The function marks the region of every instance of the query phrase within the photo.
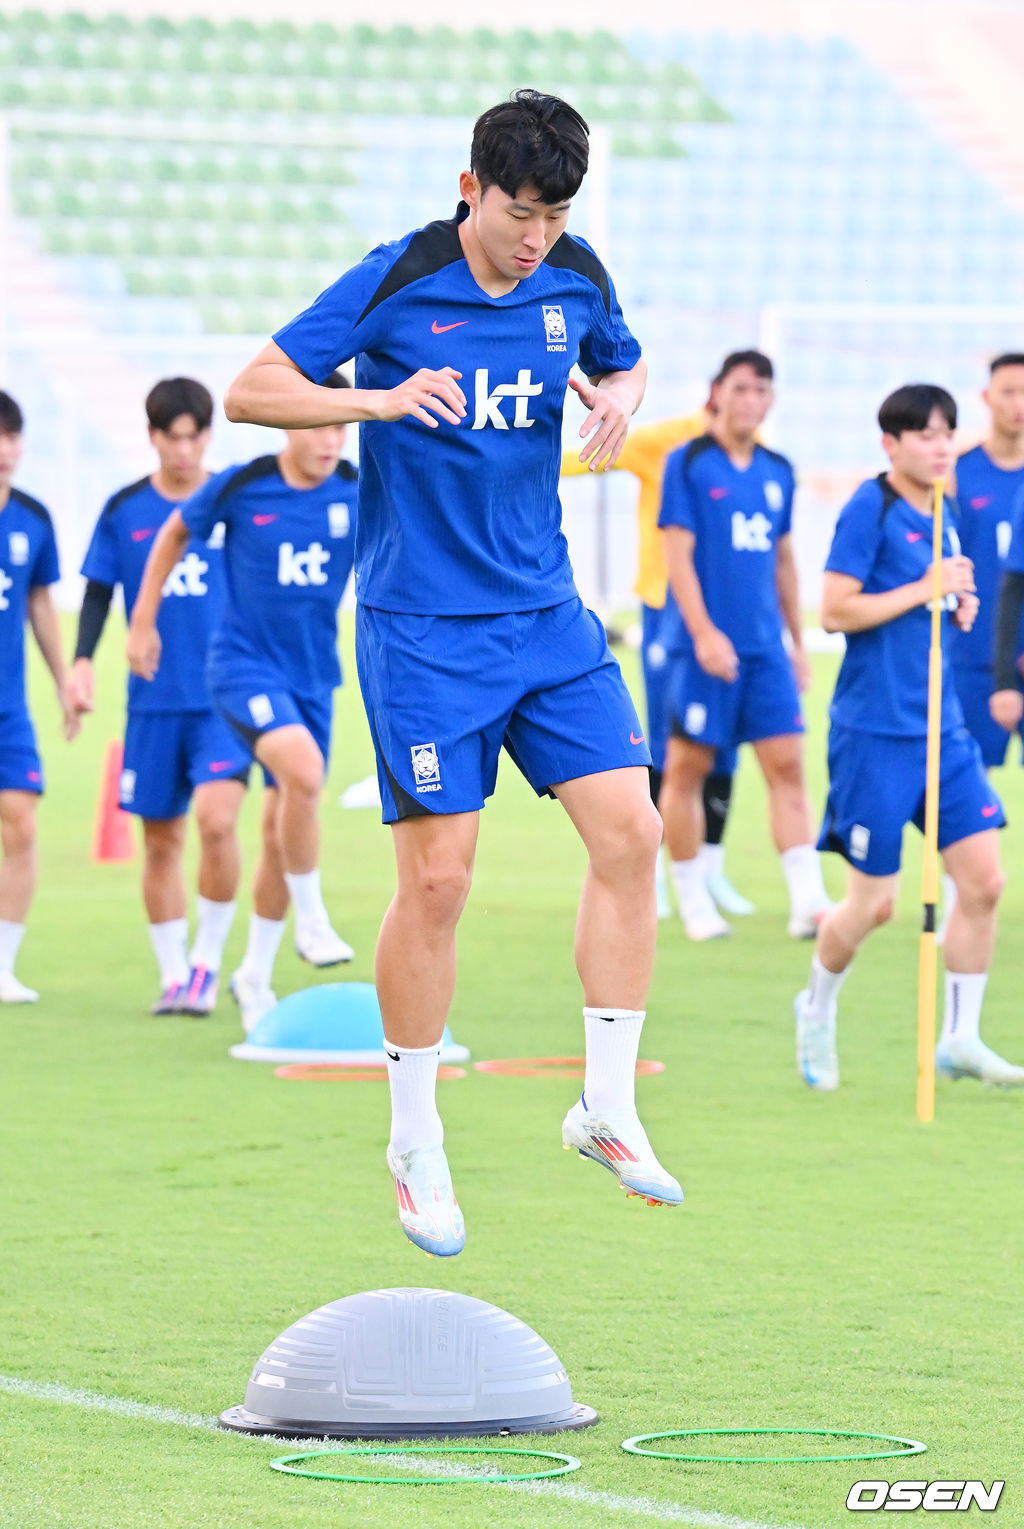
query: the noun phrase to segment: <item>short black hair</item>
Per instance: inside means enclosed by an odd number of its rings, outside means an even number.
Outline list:
[[[351,383],[345,375],[339,371],[335,371],[326,378],[321,385],[328,388],[336,389],[347,388],[351,387]]]
[[[11,435],[19,435],[23,433],[24,421],[22,411],[16,401],[6,392],[0,390],[0,434]]]
[[[470,168],[484,189],[494,184],[513,199],[524,185],[535,187],[541,203],[551,206],[575,197],[587,170],[589,154],[589,126],[582,116],[562,99],[527,88],[518,90],[507,100],[485,111],[475,122],[471,147]]]
[[[898,438],[905,432],[921,431],[927,427],[933,411],[938,408],[949,427],[955,430],[957,423],[957,407],[952,395],[945,389],[935,384],[913,383],[898,388],[885,399],[878,412],[878,423],[883,433]]]
[[[1012,366],[1024,366],[1024,353],[1008,352],[998,356],[991,361],[989,369],[990,375],[994,375],[996,371],[1003,367]]]
[[[151,428],[165,432],[169,430],[174,420],[184,415],[192,416],[199,431],[210,428],[213,414],[213,400],[209,390],[201,383],[186,376],[160,380],[148,394],[145,404],[148,421]]]
[[[733,351],[725,357],[717,373],[712,380],[712,386],[719,384],[734,370],[743,365],[750,366],[758,378],[765,380],[774,380],[774,370],[771,360],[763,353],[755,349]]]

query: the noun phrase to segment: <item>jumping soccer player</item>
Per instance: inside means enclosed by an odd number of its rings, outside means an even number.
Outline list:
[[[37,879],[36,836],[36,803],[43,790],[43,772],[26,697],[24,628],[27,620],[55,684],[67,740],[75,737],[81,725],[69,698],[56,609],[49,587],[60,578],[56,541],[50,515],[40,503],[11,484],[23,450],[23,417],[19,405],[5,392],[0,392],[0,845],[0,1001],[4,1003],[32,1003],[39,993],[21,983],[13,973]]]
[[[193,537],[168,578],[159,619],[163,661],[152,685],[133,675],[129,677],[123,769],[119,794],[121,808],[142,818],[144,854],[142,891],[162,989],[150,1013],[208,1015],[215,1006],[223,950],[234,916],[241,862],[236,827],[249,767],[248,754],[211,705],[206,690],[205,668],[208,643],[223,608],[223,527],[217,525],[208,538]],[[210,438],[213,401],[204,385],[188,377],[158,381],[145,400],[150,439],[158,458],[158,471],[113,494],[99,516],[81,571],[87,580],[71,677],[71,697],[79,714],[93,711],[95,680],[92,660],[107,617],[115,586],[122,585],[127,617],[131,616],[153,539],[172,510],[196,492],[209,476],[202,461]],[[200,845],[196,939],[189,955],[187,900],[182,864],[190,800],[193,804]]]
[[[891,917],[896,896],[904,825],[923,827],[926,773],[933,483],[947,477],[953,464],[957,405],[944,388],[912,383],[886,398],[877,415],[890,470],[861,485],[839,516],[824,578],[822,620],[825,630],[845,632],[847,643],[832,702],[829,753],[830,788],[819,846],[842,854],[849,862],[847,896],[822,920],[807,989],[795,999],[798,1070],[812,1088],[832,1092],[840,1082],[835,1037],[838,994],[857,950],[869,933]],[[996,933],[996,910],[1003,883],[996,830],[1006,821],[984,769],[978,744],[964,728],[962,708],[952,681],[950,656],[955,626],[968,630],[978,610],[971,562],[960,551],[952,505],[945,501],[941,587],[952,617],[942,621],[943,666],[938,845],[958,893],[945,936],[945,1018],[934,1061],[940,1076],[978,1078],[987,1083],[1024,1084],[1024,1070],[1007,1063],[979,1039],[979,1019]]]
[[[611,1169],[628,1191],[665,1204],[681,1200],[679,1185],[657,1163],[634,1108],[634,1071],[656,939],[654,872],[662,828],[648,790],[650,756],[637,715],[597,618],[584,608],[574,587],[557,499],[562,411],[568,385],[589,411],[580,430],[594,468],[614,464],[644,389],[645,368],[602,263],[585,243],[563,232],[588,160],[588,129],[580,115],[559,99],[524,89],[478,118],[457,214],[375,250],[278,334],[232,385],[225,402],[230,417],[291,426],[360,420],[364,486],[357,549],[357,647],[363,696],[376,747],[384,820],[392,825],[399,884],[379,934],[376,972],[389,1058],[393,1115],[387,1160],[396,1184],[401,1225],[412,1242],[437,1255],[457,1254],[464,1244],[464,1224],[452,1187],[435,1098],[439,1042],[455,986],[455,930],[470,887],[481,807],[493,791],[502,744],[539,794],[560,799],[590,856],[576,930],[576,958],[584,989],[587,1066],[583,1097],[563,1120],[563,1143]],[[316,384],[348,357],[357,356],[356,391],[339,399]],[[577,358],[589,381],[569,376]]]
[[[712,419],[707,433],[673,453],[666,464],[661,507],[671,587],[679,610],[674,637],[663,635],[674,668],[672,734],[668,744],[660,803],[681,911],[688,934],[698,941],[731,933],[708,893],[699,854],[704,823],[700,792],[718,751],[751,741],[768,788],[771,824],[790,894],[789,933],[797,938],[811,938],[828,903],[812,833],[810,805],[805,785],[799,691],[807,687],[810,671],[803,647],[796,567],[790,532],[795,478],[788,460],[755,439],[773,401],[773,370],[769,358],[750,349],[728,355],[711,386]],[[783,625],[790,635],[791,654],[783,648]]]
[[[245,956],[230,985],[247,1032],[277,1002],[270,983],[290,900],[295,910],[295,944],[300,957],[320,968],[352,960],[353,950],[332,928],[322,899],[319,868],[319,803],[329,755],[334,691],[342,681],[337,651],[337,611],[351,570],[356,518],[357,470],[341,458],[346,432],[341,424],[327,424],[313,430],[289,430],[284,451],[216,474],[167,519],[152,547],[130,622],[128,656],[133,672],[152,682],[160,670],[161,644],[156,619],[166,581],[192,536],[207,540],[222,524],[226,583],[225,613],[208,649],[207,684],[214,706],[265,773],[261,855],[254,878],[253,907]],[[327,390],[349,386],[339,374],[326,379]]]
[[[641,602],[641,662],[647,711],[647,737],[652,756],[651,791],[655,803],[659,799],[665,754],[671,723],[668,664],[662,631],[669,592],[663,533],[658,524],[664,468],[668,453],[705,431],[708,416],[705,411],[630,429],[614,468],[633,473],[641,484],[637,502],[638,572],[634,590]],[[709,893],[720,910],[740,917],[757,911],[730,883],[724,872],[724,833],[729,813],[736,762],[735,750],[719,751],[703,788],[705,832],[700,854]],[[672,915],[662,857],[658,855],[656,882],[659,918]],[[589,470],[576,450],[562,452],[561,476],[580,476]]]

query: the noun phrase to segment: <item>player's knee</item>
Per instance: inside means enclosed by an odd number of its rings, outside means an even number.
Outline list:
[[[596,874],[619,882],[632,875],[651,877],[663,837],[663,824],[659,813],[650,801],[645,798],[629,805],[611,821],[604,823],[598,837],[587,839],[591,866]]]
[[[34,797],[26,800],[13,800],[5,804],[0,824],[3,850],[6,855],[16,855],[29,853],[33,850],[36,840],[36,814]]]
[[[196,814],[197,829],[203,844],[208,848],[222,846],[230,841],[235,831],[235,814],[231,811],[219,806],[197,809]]]
[[[145,857],[148,868],[159,872],[176,864],[181,859],[184,843],[184,836],[176,820],[169,822],[158,820],[147,820],[144,826],[144,839]]]
[[[891,921],[894,916],[895,908],[895,899],[892,893],[887,892],[878,897],[874,902],[872,908],[873,927],[879,927]]]
[[[471,867],[457,857],[432,857],[421,862],[412,872],[403,876],[400,890],[413,896],[422,915],[434,924],[447,925],[456,920],[464,907],[470,888],[472,876]]]
[[[984,916],[994,911],[1001,897],[1005,884],[1005,874],[999,865],[995,865],[961,885],[958,885],[958,899],[965,912]]]

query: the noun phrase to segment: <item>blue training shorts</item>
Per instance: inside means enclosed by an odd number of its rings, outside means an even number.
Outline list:
[[[148,820],[165,820],[183,815],[188,809],[193,791],[199,786],[221,780],[248,780],[249,759],[221,718],[213,710],[165,712],[129,712],[125,732],[123,765],[119,788],[119,804],[124,810]]]
[[[44,777],[33,725],[26,709],[0,714],[0,790],[15,790],[41,794],[44,789]]]
[[[790,660],[780,640],[777,648],[765,653],[739,655],[739,674],[733,683],[709,675],[692,654],[679,659],[672,692],[672,730],[675,735],[718,750],[734,748],[742,743],[804,732],[799,695]]]
[[[644,731],[599,619],[576,597],[551,608],[514,614],[436,617],[393,613],[359,605],[357,616],[357,659],[363,697],[375,745],[384,822],[428,813],[452,814],[479,810],[494,790],[502,746],[540,796],[561,782],[613,769],[652,763]]]
[[[828,753],[830,787],[818,849],[834,851],[844,856],[855,868],[871,876],[888,876],[900,870],[903,828],[910,821],[923,832],[926,770],[926,740],[865,733],[831,724]],[[940,760],[938,847],[942,850],[974,834],[1006,825],[1003,809],[985,774],[979,747],[965,727],[942,735]]]
[[[648,741],[655,771],[663,770],[667,742],[672,729],[672,686],[674,657],[661,640],[664,610],[643,604],[641,657],[648,718]],[[737,754],[734,748],[718,750],[711,774],[733,776],[737,766]]]
[[[237,738],[241,739],[249,756],[255,760],[255,746],[260,736],[286,726],[295,725],[303,726],[309,731],[323,756],[325,773],[329,761],[333,707],[333,690],[317,696],[303,696],[281,687],[280,677],[275,674],[266,676],[266,688],[259,688],[253,679],[243,688],[221,683],[208,673],[208,688],[214,704]],[[261,764],[266,786],[275,787],[276,782],[270,771]]]
[[[983,763],[986,769],[1002,766],[1005,762],[1011,735],[992,718],[989,709],[989,698],[993,688],[993,672],[990,668],[953,666],[954,680],[968,730],[978,743]],[[1024,719],[1016,731],[1024,743]]]

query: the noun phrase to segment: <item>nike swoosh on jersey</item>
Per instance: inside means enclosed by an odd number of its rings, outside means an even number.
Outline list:
[[[277,514],[259,514],[252,517],[253,525],[262,526],[270,524],[278,518]]]
[[[644,735],[636,736],[631,730],[630,737],[630,743],[634,745],[642,744],[645,740]]]
[[[213,772],[222,772],[230,768],[235,761],[229,760],[218,760],[210,763],[208,768]]]
[[[131,531],[131,537],[133,541],[140,542],[155,534],[156,528],[151,528],[139,529]]]
[[[923,532],[918,532],[908,531],[906,534],[906,538],[908,542],[913,543],[921,540],[924,534]]]
[[[719,500],[728,496],[729,492],[728,488],[715,486],[709,489],[709,496],[714,500]]]
[[[988,818],[996,815],[998,808],[995,804],[981,807],[981,812],[984,817]]]
[[[991,502],[991,496],[981,496],[970,499],[970,503],[971,509],[980,510],[988,506]]]
[[[435,334],[441,334],[458,327],[462,327],[470,321],[459,321],[451,324],[439,325],[436,320],[432,323],[431,332]]]

